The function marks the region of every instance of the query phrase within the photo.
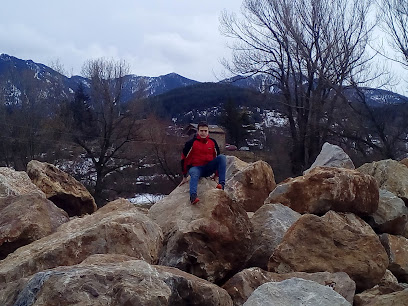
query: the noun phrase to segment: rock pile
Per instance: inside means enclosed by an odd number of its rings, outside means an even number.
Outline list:
[[[339,147],[326,144],[314,165],[300,177],[292,178],[276,185],[272,168],[263,161],[247,164],[234,157],[228,157],[226,189],[219,190],[211,179],[201,178],[198,187],[199,204],[193,206],[189,203],[188,186],[183,184],[146,211],[133,205],[125,199],[118,199],[97,210],[92,198],[81,184],[52,165],[35,161],[30,162],[28,174],[0,167],[0,305],[280,305],[408,305],[408,207],[408,169],[404,164],[389,160],[364,165],[357,169]]]

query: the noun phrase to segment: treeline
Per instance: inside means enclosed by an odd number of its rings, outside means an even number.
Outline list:
[[[0,166],[12,167],[18,170],[25,170],[28,162],[33,159],[49,162],[58,165],[84,183],[90,189],[99,207],[121,193],[129,198],[130,192],[135,190],[139,173],[147,174],[144,170],[148,165],[160,163],[159,159],[173,157],[178,166],[178,157],[171,156],[172,151],[162,152],[163,145],[162,134],[157,130],[164,128],[163,123],[144,113],[140,92],[134,92],[134,97],[125,104],[120,102],[124,92],[123,87],[124,78],[129,72],[127,64],[122,61],[99,59],[85,62],[82,73],[91,82],[89,91],[80,85],[72,97],[61,95],[62,86],[58,88],[58,79],[52,86],[45,88],[40,80],[35,77],[35,71],[10,71],[20,82],[18,95],[10,95],[9,79],[0,80],[1,97],[0,110]],[[170,162],[162,163],[162,171],[173,181],[178,168]],[[149,169],[155,173],[158,169]]]
[[[265,91],[273,87],[280,89],[280,102],[283,106],[288,123],[290,136],[290,145],[289,152],[293,173],[301,173],[313,162],[324,143],[333,137],[350,137],[353,147],[368,146],[371,151],[387,145],[390,140],[387,135],[381,135],[384,123],[368,107],[363,93],[351,102],[345,92],[351,89],[357,91],[364,85],[374,81],[385,82],[383,78],[388,72],[384,69],[375,69],[375,57],[372,53],[374,29],[383,29],[389,36],[392,48],[398,52],[394,60],[404,66],[408,66],[408,0],[383,0],[375,2],[368,0],[296,0],[290,1],[244,0],[240,15],[232,13],[224,12],[221,20],[222,32],[230,40],[233,53],[231,62],[225,62],[225,67],[234,75],[242,75],[246,76],[265,75],[270,82],[264,83]],[[406,140],[407,136],[394,131],[401,147]],[[362,125],[347,134],[341,128],[348,128],[355,124]],[[375,129],[372,133],[366,132],[366,124]],[[360,119],[354,119],[355,115],[348,115],[351,108]],[[379,43],[377,56],[383,52]],[[361,106],[353,107],[353,102],[359,102]],[[369,119],[371,123],[367,123],[363,118]],[[377,13],[378,18],[371,18]]]
[[[263,94],[258,91],[239,87],[226,83],[201,83],[194,85],[175,89],[160,95],[147,98],[145,104],[150,112],[154,113],[161,117],[170,119],[173,117],[179,117],[183,114],[192,110],[206,110],[215,107],[219,107],[228,101],[233,101],[237,106],[246,107],[264,107],[269,103],[269,99]]]

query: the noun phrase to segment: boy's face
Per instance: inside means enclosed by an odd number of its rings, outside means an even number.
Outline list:
[[[206,127],[202,126],[204,127],[199,127],[198,131],[198,135],[202,138],[206,138],[208,136],[209,132],[209,131],[208,127]]]

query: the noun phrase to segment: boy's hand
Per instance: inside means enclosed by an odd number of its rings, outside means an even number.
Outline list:
[[[183,178],[179,185],[180,186],[188,182],[189,181],[189,177],[183,177]]]

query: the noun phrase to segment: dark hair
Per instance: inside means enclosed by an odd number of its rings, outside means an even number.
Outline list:
[[[197,130],[201,127],[208,127],[208,126],[207,122],[202,121],[198,123]]]

